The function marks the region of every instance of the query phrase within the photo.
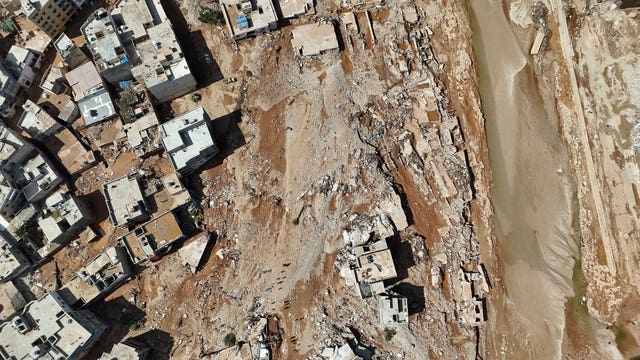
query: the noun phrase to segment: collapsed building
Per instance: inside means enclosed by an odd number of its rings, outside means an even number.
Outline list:
[[[477,325],[486,320],[486,312],[485,295],[489,290],[489,286],[482,267],[478,266],[476,271],[468,271],[463,268],[459,268],[456,274],[452,275],[452,285],[456,301],[456,310],[459,322],[466,325]]]
[[[4,359],[36,359],[40,358],[59,359],[81,359],[87,352],[101,337],[107,329],[107,326],[90,312],[86,310],[73,310],[58,292],[54,291],[37,300],[28,303],[20,314],[15,315],[0,324],[0,356]]]

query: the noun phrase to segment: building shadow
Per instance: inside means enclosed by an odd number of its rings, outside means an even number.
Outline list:
[[[396,285],[390,290],[396,293],[407,298],[408,299],[409,315],[417,314],[423,312],[426,308],[426,303],[424,290],[424,286],[417,286],[412,284],[406,283],[400,283]]]
[[[190,41],[195,49],[196,57],[191,61],[192,71],[198,83],[198,88],[204,88],[212,83],[223,79],[223,74],[217,62],[213,56],[200,30],[190,32]],[[207,56],[208,54],[209,63],[207,63]]]
[[[128,334],[144,324],[146,314],[143,310],[132,304],[122,296],[106,301],[100,301],[90,305],[89,310],[104,322],[110,326],[97,343],[91,349],[86,359],[96,359],[100,358],[101,354],[110,350],[113,345],[123,340]]]
[[[191,31],[190,26],[187,22],[178,4],[173,0],[161,0],[161,4],[170,20],[183,52],[188,64],[198,83],[199,88],[207,86],[217,77],[221,79],[222,77],[219,67],[211,56],[211,64],[206,64],[204,57],[205,53],[198,52],[198,47],[210,54],[209,49],[203,36],[201,31]]]
[[[96,190],[84,196],[83,197],[84,201],[88,204],[91,209],[95,219],[94,223],[100,223],[108,219],[109,215],[105,199],[103,195],[100,190]]]
[[[131,339],[134,340],[145,345],[151,349],[151,353],[149,355],[148,359],[167,360],[171,358],[171,354],[174,344],[173,337],[168,333],[159,329],[154,329],[136,336]]]
[[[211,128],[215,142],[219,149],[219,153],[207,162],[195,172],[189,175],[193,186],[188,188],[195,189],[196,195],[201,195],[202,183],[198,180],[203,172],[214,168],[222,164],[224,160],[238,149],[246,144],[246,140],[239,126],[242,119],[240,110],[236,110],[228,114],[215,119],[211,123]],[[197,196],[198,200],[203,197]]]
[[[416,265],[413,256],[413,252],[410,241],[401,241],[399,237],[397,236],[387,241],[393,258],[397,274],[397,277],[390,282],[395,283],[409,278],[408,269]]]

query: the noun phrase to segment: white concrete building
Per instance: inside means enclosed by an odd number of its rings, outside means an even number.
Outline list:
[[[90,312],[86,310],[74,311],[57,292],[51,292],[43,297],[27,304],[21,313],[12,317],[0,324],[0,358],[5,359],[14,359],[18,360],[29,359],[63,359],[72,360],[82,358],[91,347],[96,343],[106,330],[107,326]]]
[[[150,348],[131,339],[128,339],[124,341],[116,344],[112,347],[111,351],[107,353],[103,353],[99,360],[144,360],[148,358],[150,350]]]
[[[95,301],[104,297],[123,284],[129,279],[132,273],[132,269],[125,249],[121,247],[109,247],[97,256],[89,263],[78,271],[76,276],[69,281],[59,291],[64,298],[71,304],[78,306],[85,307]]]
[[[166,151],[170,156],[175,170],[182,175],[189,174],[201,166],[219,152],[212,135],[209,116],[203,108],[200,107],[181,115],[165,123],[161,124],[161,132],[163,145]]]
[[[277,29],[278,25],[278,18],[272,0],[257,0],[253,1],[247,0],[221,0],[220,4],[227,27],[228,34],[236,40],[238,40]]]
[[[81,27],[81,31],[85,39],[86,43],[92,54],[94,63],[99,72],[107,81],[113,85],[117,85],[118,82],[131,79],[131,70],[133,65],[137,60],[133,58],[134,54],[131,48],[133,44],[123,42],[120,37],[121,30],[118,28],[109,12],[102,7],[93,13]]]
[[[58,243],[62,244],[76,236],[86,228],[91,222],[93,218],[90,209],[83,200],[67,193],[62,190],[58,190],[45,200],[45,205],[37,220],[38,225],[48,243]]]
[[[379,323],[384,326],[400,324],[408,324],[409,317],[408,308],[408,299],[404,297],[389,295],[378,296],[378,303]]]
[[[197,83],[191,72],[170,22],[159,0],[142,1],[138,0],[122,0],[111,13],[124,41],[135,44],[135,51],[139,61],[132,69],[132,75],[137,81],[146,86],[158,102],[165,102],[190,92],[196,89]]]
[[[115,227],[125,227],[148,218],[147,206],[139,184],[136,178],[125,176],[103,184],[103,190],[110,218]]]
[[[39,69],[41,64],[40,56],[33,51],[14,45],[11,48],[4,60],[4,65],[6,68],[13,76],[22,88],[27,89],[32,85],[36,75],[37,69]]]
[[[66,78],[73,90],[74,97],[76,101],[85,126],[89,126],[116,117],[117,113],[111,97],[93,63],[88,62],[65,74]]]
[[[32,139],[41,140],[56,133],[63,128],[62,124],[57,121],[33,101],[27,99],[23,107],[24,111],[17,125],[27,133]]]
[[[62,58],[67,67],[71,70],[76,68],[88,60],[88,58],[80,49],[70,37],[63,33],[53,42],[55,48],[58,53]]]
[[[3,239],[0,239],[0,283],[14,278],[31,266],[30,262],[21,250],[11,245]]]
[[[12,117],[16,111],[16,107],[15,100],[21,90],[17,80],[1,63],[0,65],[0,116],[6,118]]]
[[[327,51],[339,49],[339,45],[334,27],[331,23],[326,23],[322,24],[308,24],[296,26],[292,30],[292,37],[291,42],[295,52],[305,56],[318,55]]]

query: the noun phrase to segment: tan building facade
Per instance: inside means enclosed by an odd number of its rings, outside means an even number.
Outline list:
[[[71,1],[67,0],[22,0],[21,4],[24,14],[43,31],[53,39],[64,30],[65,25],[74,14],[76,13],[77,9]]]

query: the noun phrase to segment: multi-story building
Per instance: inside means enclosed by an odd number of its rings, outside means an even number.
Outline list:
[[[17,276],[25,270],[29,268],[31,264],[27,258],[22,252],[21,250],[5,241],[4,239],[0,238],[0,282],[10,280]]]
[[[59,359],[72,360],[82,358],[87,352],[101,337],[108,327],[92,313],[86,310],[73,310],[58,292],[52,292],[39,299],[28,303],[20,314],[15,315],[0,324],[0,359]]]
[[[70,70],[76,68],[88,60],[87,56],[86,56],[74,42],[70,37],[63,33],[54,41],[54,46],[56,50],[60,55],[67,66]]]
[[[77,10],[73,3],[67,0],[22,0],[21,4],[24,14],[28,18],[50,37],[55,38],[58,34],[64,30],[65,25],[76,12]]]
[[[16,111],[15,99],[21,91],[20,85],[18,83],[16,78],[0,63],[0,116],[6,118],[12,117]]]
[[[63,126],[37,104],[30,100],[27,100],[23,106],[24,111],[19,120],[17,125],[27,133],[32,139],[41,140],[54,134],[61,130]]]
[[[22,88],[27,89],[31,86],[36,75],[36,71],[40,68],[40,55],[30,50],[14,45],[11,48],[4,61],[4,64],[7,70],[16,78],[18,83]]]
[[[133,272],[128,257],[126,250],[122,247],[108,247],[106,250],[97,256],[88,264],[79,270],[76,276],[66,283],[60,292],[70,303],[76,306],[86,307],[93,302],[102,298],[126,282],[130,277]]]
[[[66,74],[66,78],[71,87],[85,126],[89,126],[107,120],[114,118],[117,114],[113,103],[111,97],[93,63],[87,62]]]
[[[221,0],[220,3],[227,27],[227,31],[234,40],[239,40],[277,29],[278,21],[278,17],[272,0]]]
[[[165,123],[161,124],[161,133],[163,146],[170,157],[175,170],[182,175],[189,174],[201,166],[219,152],[212,135],[209,116],[203,108],[200,107],[181,115]]]
[[[173,243],[183,238],[184,234],[179,222],[173,211],[169,211],[141,225],[130,232],[118,238],[117,243],[126,248],[133,264],[138,265],[142,265],[152,260],[156,260],[163,254],[170,250]]]
[[[60,190],[49,196],[45,201],[45,207],[37,220],[38,225],[43,233],[46,240],[50,243],[64,243],[72,238],[84,230],[89,225],[93,218],[90,209],[83,200]]]
[[[112,17],[104,8],[100,8],[93,13],[81,27],[81,31],[92,54],[94,62],[99,72],[107,81],[113,85],[117,85],[120,81],[128,80],[132,78],[131,70],[136,60],[134,57],[135,53],[132,48],[133,44],[129,43],[124,43],[120,37],[121,29],[117,26]]]
[[[136,178],[125,176],[103,184],[103,189],[110,218],[114,226],[119,227],[125,227],[148,218],[147,206],[139,184]]]
[[[197,83],[191,72],[169,20],[159,0],[142,1],[136,0],[122,0],[112,13],[113,18],[124,42],[135,44],[135,49],[139,62],[132,69],[132,74],[135,79],[146,86],[158,102],[164,102],[183,95],[196,89]]]

